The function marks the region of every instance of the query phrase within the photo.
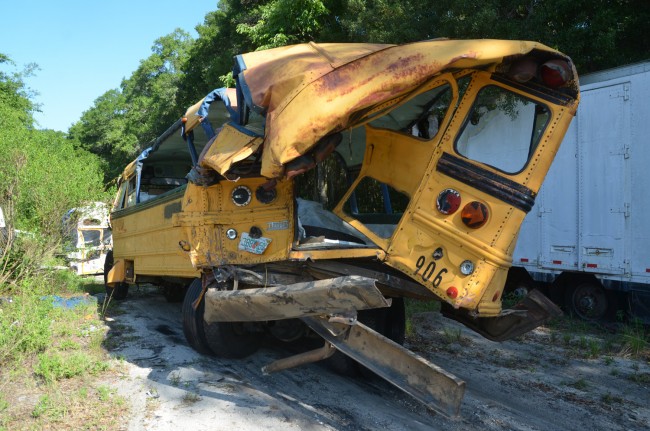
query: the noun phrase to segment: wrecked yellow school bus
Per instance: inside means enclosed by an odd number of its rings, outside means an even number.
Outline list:
[[[520,226],[530,208],[577,108],[579,97],[576,72],[569,57],[536,42],[493,40],[434,40],[403,45],[311,43],[237,55],[233,72],[237,88],[217,89],[196,104],[123,171],[111,218],[114,246],[106,267],[107,293],[124,299],[131,283],[163,284],[170,299],[183,294],[183,329],[190,346],[203,353],[238,358],[252,354],[267,336],[290,342],[306,337],[322,337],[325,346],[268,364],[265,373],[327,358],[344,371],[361,364],[438,411],[451,416],[458,414],[465,382],[402,347],[405,332],[404,297],[441,301],[443,313],[495,341],[504,340],[536,328],[559,310],[536,291],[511,309],[502,309],[502,291]]]

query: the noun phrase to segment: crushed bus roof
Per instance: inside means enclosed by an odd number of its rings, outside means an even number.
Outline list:
[[[187,131],[195,127],[207,113],[205,105],[219,97],[227,107],[233,122],[245,125],[249,110],[264,116],[264,141],[261,174],[271,179],[284,176],[284,165],[307,152],[324,136],[353,127],[363,122],[369,112],[408,94],[439,74],[461,68],[471,68],[504,73],[512,59],[530,55],[543,59],[561,59],[571,62],[568,57],[540,43],[527,41],[487,40],[433,40],[400,45],[360,44],[322,44],[310,43],[283,47],[237,55],[233,75],[237,82],[236,96],[231,90],[221,89],[218,97],[207,98],[190,108],[185,115]],[[567,86],[575,90],[577,75],[573,66]]]

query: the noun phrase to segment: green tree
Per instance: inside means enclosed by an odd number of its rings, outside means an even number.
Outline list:
[[[121,173],[125,165],[133,159],[147,144],[158,136],[184,113],[179,107],[178,96],[183,67],[193,42],[189,34],[178,29],[168,35],[157,39],[152,48],[153,53],[147,58],[141,61],[139,66],[128,79],[122,80],[121,89],[109,90],[94,101],[94,105],[82,114],[82,118],[69,129],[69,137],[77,147],[88,151],[101,157],[106,182],[113,180]]]
[[[15,287],[41,267],[46,259],[58,250],[61,238],[61,218],[66,211],[87,201],[105,199],[101,170],[98,158],[82,149],[76,149],[63,133],[49,130],[37,130],[34,126],[33,113],[37,106],[30,99],[33,92],[25,86],[24,80],[36,67],[31,65],[23,72],[0,72],[0,179],[0,203],[8,228],[0,237],[0,291]],[[0,61],[5,66],[14,65],[5,55],[0,54]],[[28,232],[17,236],[14,227]]]
[[[126,129],[138,138],[139,143],[144,143],[154,139],[183,114],[178,111],[176,102],[182,67],[187,58],[187,54],[194,41],[188,33],[177,28],[175,31],[156,40],[152,49],[153,54],[141,62],[139,67],[130,78],[124,80],[121,85],[125,106]]]
[[[265,4],[258,6],[259,19],[253,23],[242,22],[237,27],[238,32],[248,36],[257,49],[265,49],[314,40],[321,31],[323,22],[322,20],[329,12],[322,0],[272,0]]]
[[[441,37],[464,39],[479,38],[493,38],[535,40],[565,52],[572,57],[581,74],[647,59],[650,48],[650,34],[646,31],[650,24],[650,4],[645,0],[486,0],[479,2],[472,0],[404,0],[339,0],[333,2],[339,4],[337,21],[341,23],[341,30],[346,40],[391,43],[399,43]]]
[[[237,31],[238,26],[246,23],[252,24],[259,20],[259,6],[267,3],[267,0],[256,1],[220,0],[217,10],[206,15],[204,23],[196,27],[199,37],[189,50],[188,58],[182,69],[183,74],[179,85],[180,91],[178,109],[183,110],[195,103],[202,98],[212,90],[225,85],[227,75],[233,68],[233,57],[238,54],[255,50],[256,46],[248,36]]]
[[[78,147],[97,155],[101,158],[105,182],[109,182],[118,176],[126,164],[134,157],[139,147],[138,137],[129,131],[127,127],[126,108],[125,100],[120,90],[114,89],[108,91],[95,100],[93,107],[83,113],[79,121],[71,126],[68,136]]]
[[[89,153],[81,149],[76,149],[63,133],[49,130],[38,130],[34,128],[33,112],[35,106],[28,97],[31,93],[24,83],[24,72],[0,73],[0,154],[4,155],[0,163],[0,204],[6,211],[7,207],[12,209],[7,216],[17,227],[48,236],[56,237],[60,229],[61,217],[66,210],[83,202],[105,197],[99,160]],[[1,56],[5,63],[10,63],[6,56]],[[30,65],[28,74],[34,69]]]

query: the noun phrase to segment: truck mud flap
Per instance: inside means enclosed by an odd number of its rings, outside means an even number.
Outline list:
[[[218,290],[210,287],[205,294],[205,307],[204,318],[207,323],[218,322],[241,322],[268,321],[295,318],[314,315],[351,313],[356,316],[356,310],[388,307],[392,303],[383,296],[375,284],[375,279],[358,276],[346,276],[335,278],[264,288],[256,288],[236,290]]]
[[[449,417],[458,417],[465,388],[465,382],[434,364],[357,321],[353,324],[334,323],[324,317],[303,317],[302,319],[310,328],[338,350],[350,357],[432,409]],[[271,363],[264,371],[275,371]],[[324,357],[330,352],[324,352]]]

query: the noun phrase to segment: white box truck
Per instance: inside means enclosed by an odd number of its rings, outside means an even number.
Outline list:
[[[580,76],[581,101],[577,115],[568,131],[538,196],[534,207],[523,223],[514,255],[510,278],[511,286],[527,286],[533,282],[545,282],[549,288],[551,297],[563,304],[568,312],[584,319],[595,320],[615,316],[619,309],[650,321],[650,61]]]

